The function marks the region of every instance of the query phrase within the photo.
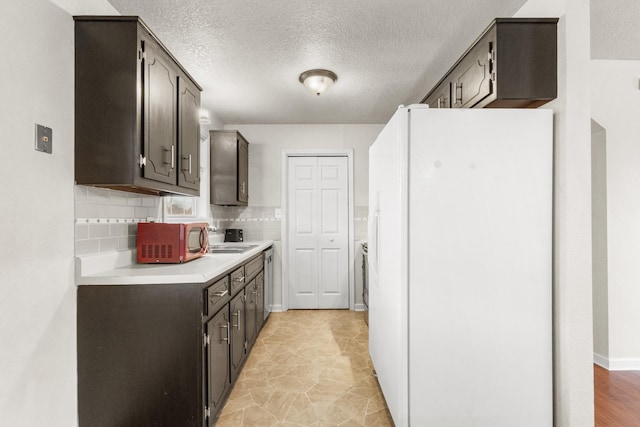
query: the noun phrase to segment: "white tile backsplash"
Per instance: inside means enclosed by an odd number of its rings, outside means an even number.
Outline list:
[[[107,189],[82,186],[76,185],[75,190],[75,255],[85,255],[120,250],[135,249],[136,245],[137,223],[144,221],[149,217],[153,217],[156,221],[160,221],[162,217],[162,208],[161,197],[143,195]]]
[[[275,217],[275,209],[281,206],[255,207],[245,207],[221,206],[211,205],[211,220],[215,221],[221,232],[228,228],[242,228],[244,231],[244,236],[245,240],[272,240],[277,241],[281,240],[281,219]],[[354,210],[354,237],[356,241],[367,239],[367,224],[368,206],[356,206]]]
[[[119,250],[136,249],[137,223],[147,221],[148,216],[160,221],[162,217],[162,197],[150,196],[92,187],[76,186],[75,191],[75,245],[76,255],[85,255]],[[243,228],[245,240],[281,240],[281,219],[275,217],[275,209],[282,208],[279,206],[239,207],[210,205],[209,222],[219,228],[219,233],[223,233],[226,228]],[[356,206],[354,212],[354,236],[356,241],[367,239],[368,206]]]

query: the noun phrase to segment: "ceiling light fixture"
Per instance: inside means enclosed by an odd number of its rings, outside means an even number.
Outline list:
[[[322,93],[332,86],[337,79],[337,75],[331,71],[323,69],[314,69],[303,72],[299,77],[299,81],[313,93],[319,96]]]

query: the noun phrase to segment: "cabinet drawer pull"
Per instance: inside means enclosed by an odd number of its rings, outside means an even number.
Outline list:
[[[245,280],[245,276],[242,276],[238,278],[234,278],[233,280],[237,282],[243,282]]]
[[[228,294],[228,290],[226,288],[224,291],[220,291],[212,293],[212,296],[219,297],[219,298],[223,297]]]

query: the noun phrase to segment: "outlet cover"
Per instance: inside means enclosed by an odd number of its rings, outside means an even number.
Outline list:
[[[35,150],[51,154],[52,152],[52,129],[42,125],[36,124],[36,131]]]

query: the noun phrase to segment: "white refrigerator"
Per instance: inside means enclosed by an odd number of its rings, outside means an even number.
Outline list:
[[[371,147],[369,154],[369,344],[370,356],[391,415],[397,427],[552,427],[552,173],[553,119],[552,110],[466,109],[428,109],[423,104],[399,108]]]

